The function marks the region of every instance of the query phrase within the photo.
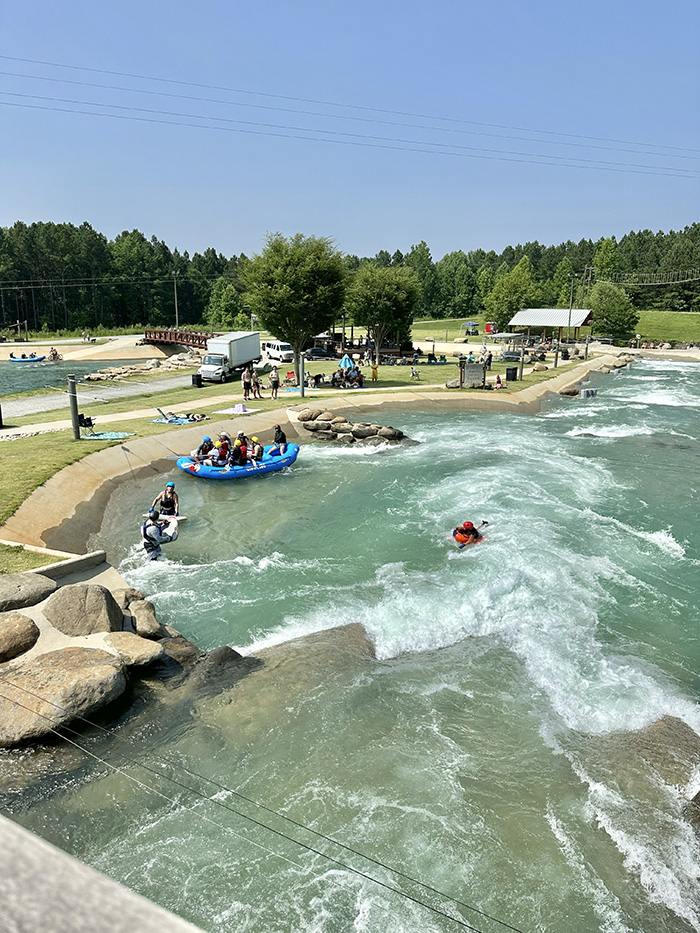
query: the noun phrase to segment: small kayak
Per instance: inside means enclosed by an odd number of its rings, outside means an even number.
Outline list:
[[[31,363],[42,362],[47,358],[44,354],[40,356],[18,357],[10,356],[9,359],[10,362],[23,363]]]
[[[271,450],[278,449],[272,445],[264,447],[263,459],[258,463],[250,463],[245,466],[237,466],[215,467],[199,463],[190,457],[180,457],[176,464],[179,469],[196,477],[217,480],[227,480],[240,479],[281,470],[292,465],[296,461],[299,451],[299,446],[290,442],[287,446],[285,455],[275,454],[269,454]]]

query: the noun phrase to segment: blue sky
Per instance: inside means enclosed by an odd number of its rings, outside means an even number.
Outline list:
[[[0,173],[0,226],[20,220],[87,221],[110,237],[133,226],[190,252],[212,246],[227,254],[260,251],[267,231],[330,236],[346,252],[372,256],[380,248],[406,250],[424,238],[436,259],[452,249],[494,248],[534,239],[547,243],[623,234],[631,229],[678,229],[700,219],[700,9],[695,0],[591,2],[584,5],[547,2],[339,2],[187,3],[178,1],[27,3],[2,5],[0,16]],[[109,112],[110,118],[57,109]],[[65,68],[15,58],[74,66]]]

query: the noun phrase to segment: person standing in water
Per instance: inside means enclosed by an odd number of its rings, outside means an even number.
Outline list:
[[[175,490],[175,485],[173,481],[169,481],[166,485],[164,490],[157,495],[152,504],[151,511],[158,507],[163,516],[179,516],[179,498]]]

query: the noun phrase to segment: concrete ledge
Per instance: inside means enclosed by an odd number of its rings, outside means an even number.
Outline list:
[[[106,554],[104,550],[99,550],[82,555],[72,555],[64,560],[27,571],[31,573],[37,573],[50,578],[56,580],[75,573],[80,573],[98,566],[106,562]]]
[[[95,871],[21,827],[0,816],[0,875],[2,879],[2,916],[0,924],[4,933],[27,933],[32,930],[47,933],[202,933],[197,928]]]

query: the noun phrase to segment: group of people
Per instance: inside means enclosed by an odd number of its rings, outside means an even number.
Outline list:
[[[362,388],[364,385],[364,375],[358,365],[347,368],[339,368],[332,373],[330,383],[332,387],[349,388]]]
[[[227,432],[220,432],[215,442],[209,435],[205,436],[200,446],[191,452],[192,459],[201,464],[220,468],[227,467],[245,466],[262,462],[264,452],[264,448],[257,436],[248,437],[241,429],[233,441]],[[281,456],[286,452],[287,442],[286,435],[279,425],[274,425],[275,432],[273,444],[269,451],[270,456]]]

